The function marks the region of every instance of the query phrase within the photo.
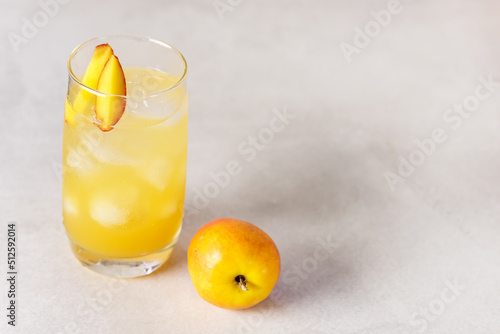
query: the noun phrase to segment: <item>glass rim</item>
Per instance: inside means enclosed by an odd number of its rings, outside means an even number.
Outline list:
[[[106,35],[93,38],[86,41],[76,46],[70,54],[67,64],[67,69],[71,78],[77,85],[95,95],[115,97],[130,99],[141,99],[153,97],[165,93],[178,87],[184,82],[187,75],[188,67],[186,59],[180,51],[171,45],[156,39],[144,35],[130,34],[117,34],[113,35]],[[138,97],[106,93],[89,87],[82,82],[73,72],[71,64],[76,53],[84,46],[91,42],[99,39],[114,38],[116,37],[135,38],[144,39],[148,41],[173,50],[179,55],[184,65],[184,70],[181,77],[173,84],[167,88],[149,95]]]

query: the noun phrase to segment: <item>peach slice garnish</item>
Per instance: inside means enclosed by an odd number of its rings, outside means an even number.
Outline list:
[[[105,65],[99,78],[97,86],[97,91],[111,95],[97,95],[96,100],[95,109],[97,122],[95,124],[104,132],[110,131],[119,120],[123,114],[126,106],[126,101],[124,97],[126,94],[126,82],[123,70],[119,61],[115,55],[112,55]]]
[[[102,44],[95,47],[92,57],[81,82],[86,86],[93,89],[97,89],[99,79],[105,65],[113,54],[112,48],[107,44]],[[80,89],[72,102],[73,103],[66,102],[65,111],[65,121],[70,124],[74,124],[77,113],[81,113],[83,114],[92,108],[95,103],[95,95],[83,89]]]

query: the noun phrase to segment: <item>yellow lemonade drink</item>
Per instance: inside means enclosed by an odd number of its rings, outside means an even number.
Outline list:
[[[120,120],[108,131],[103,131],[95,114],[95,99],[91,90],[85,92],[85,103],[81,103],[82,88],[77,85],[69,88],[66,103],[66,114],[74,116],[64,122],[63,149],[63,220],[73,251],[79,260],[94,270],[111,276],[124,277],[140,276],[150,273],[166,261],[180,233],[183,214],[186,175],[188,114],[187,109],[187,91],[181,78],[150,68],[124,67],[127,94],[126,106]],[[124,265],[124,272],[117,272],[116,265]],[[112,273],[106,266],[110,264],[115,265]]]

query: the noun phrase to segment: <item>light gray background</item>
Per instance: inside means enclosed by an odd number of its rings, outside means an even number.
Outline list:
[[[12,220],[18,224],[18,327],[6,327],[7,282],[0,274],[1,333],[317,333],[498,333],[500,329],[500,224],[500,86],[459,124],[442,118],[453,105],[471,101],[481,77],[500,81],[499,6],[498,1],[401,1],[402,10],[348,62],[340,47],[342,42],[353,44],[356,28],[372,24],[371,12],[386,9],[389,1],[222,1],[233,8],[219,16],[212,1],[72,1],[60,5],[56,12],[16,50],[9,41],[8,33],[21,34],[23,25],[43,10],[38,1],[0,0],[0,269],[6,273],[6,224]],[[111,280],[83,268],[71,254],[62,224],[60,164],[67,56],[76,45],[92,37],[115,33],[145,34],[172,44],[184,53],[189,63],[190,123],[187,203],[192,204],[195,194],[211,181],[210,173],[222,170],[231,159],[239,162],[243,170],[202,209],[190,215],[168,266],[150,277],[121,281]],[[187,271],[186,252],[190,239],[199,227],[211,220],[226,215],[255,223],[271,235],[282,254],[282,275],[272,296],[256,307],[242,312],[215,308],[198,297]],[[398,173],[399,158],[419,158],[415,141],[430,138],[434,129],[441,128],[446,137],[409,177],[402,178],[392,192],[384,173]],[[296,116],[249,162],[236,148],[271,124],[275,109]]]

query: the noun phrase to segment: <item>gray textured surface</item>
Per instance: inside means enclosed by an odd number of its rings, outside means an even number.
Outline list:
[[[500,86],[461,122],[446,111],[456,103],[471,102],[480,76],[500,81],[498,1],[401,1],[403,9],[348,63],[339,46],[343,42],[353,44],[355,26],[362,28],[373,19],[369,11],[387,8],[388,1],[231,1],[233,10],[219,17],[211,1],[152,1],[146,2],[104,1],[69,1],[15,51],[8,39],[8,33],[22,34],[23,17],[30,21],[43,9],[37,1],[0,1],[0,263],[6,272],[6,222],[17,221],[19,246],[18,327],[8,328],[2,311],[2,333],[366,333],[498,333],[500,329],[499,242],[500,192]],[[183,52],[189,62],[190,122],[187,203],[192,204],[196,191],[210,182],[210,173],[223,169],[230,160],[239,161],[243,170],[205,207],[191,213],[168,267],[149,277],[116,282],[83,269],[70,252],[61,222],[60,164],[66,71],[65,64],[72,47],[90,38],[110,33],[139,33],[171,43]],[[253,309],[237,312],[212,307],[197,296],[187,272],[186,251],[190,238],[202,224],[224,215],[244,219],[263,227],[276,242],[282,254],[282,276],[272,297]],[[434,129],[441,128],[447,139],[391,191],[383,173],[397,171],[400,156],[407,159],[418,147],[415,141],[430,138]],[[274,108],[296,116],[253,159],[238,152],[238,146],[270,125]],[[0,279],[1,310],[7,304],[5,279]],[[331,252],[319,251],[326,242]]]

